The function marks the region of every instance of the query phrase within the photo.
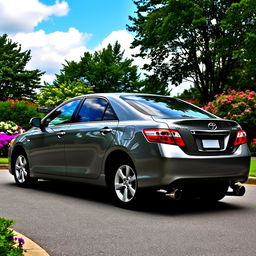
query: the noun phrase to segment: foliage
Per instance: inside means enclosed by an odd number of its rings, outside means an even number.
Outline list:
[[[252,155],[255,156],[256,156],[256,139],[252,139],[254,140],[250,143],[249,142],[249,147]]]
[[[1,121],[0,124],[0,133],[5,133],[9,135],[11,135],[19,133],[23,133],[24,131],[21,126],[18,125],[12,121],[7,121],[5,122]]]
[[[21,46],[9,39],[5,33],[4,35],[0,36],[0,89],[1,93],[0,96],[0,100],[5,100],[10,97],[17,99],[21,99],[21,96],[30,97],[34,97],[36,88],[39,88],[40,82],[40,78],[43,73],[38,70],[26,70],[26,66],[31,58],[31,52],[29,51],[21,52]]]
[[[0,255],[3,256],[23,256],[25,251],[23,248],[24,243],[25,243],[23,239],[15,237],[14,233],[13,232],[10,228],[14,223],[14,221],[10,220],[0,217]]]
[[[41,106],[51,106],[53,107],[58,105],[64,101],[70,98],[81,95],[86,94],[92,93],[93,91],[93,87],[91,86],[88,87],[84,81],[74,81],[72,82],[66,81],[61,84],[57,86],[53,85],[46,85],[41,89],[40,93],[37,98],[37,103]]]
[[[86,52],[84,54],[81,58],[79,62],[72,61],[70,62],[67,61],[57,78],[54,82],[54,85],[57,87],[62,84],[66,82],[74,82],[83,81],[89,86],[93,86],[94,92],[125,92],[138,91],[137,84],[138,79],[137,68],[135,65],[132,65],[133,60],[131,59],[124,58],[124,52],[122,52],[120,44],[116,42],[114,46],[109,44],[107,47],[100,51],[95,51],[94,53]]]
[[[234,76],[238,71],[247,73],[243,79],[250,77],[246,84],[252,84],[255,89],[256,84],[255,71],[256,63],[255,59],[256,26],[255,22],[256,8],[256,0],[250,0],[154,0],[133,0],[137,7],[136,17],[129,17],[133,24],[127,28],[131,31],[135,33],[135,39],[133,43],[133,47],[140,46],[140,52],[137,56],[150,59],[151,63],[144,66],[145,69],[159,75],[163,81],[168,81],[177,86],[183,82],[188,81],[192,82],[199,92],[203,103],[213,99],[214,94],[222,92],[228,86],[236,82],[237,77]]]
[[[8,122],[0,122],[0,156],[6,157],[8,153],[8,146],[11,140],[13,139],[20,134],[24,132],[24,131],[21,126],[19,126],[15,123],[11,121],[6,121]]]
[[[186,101],[201,107],[203,105],[201,101],[200,100],[199,101],[200,97],[198,90],[196,88],[192,87],[192,88],[184,90],[182,93],[177,96],[179,98]]]
[[[5,120],[13,121],[18,124],[22,126],[25,130],[29,130],[30,126],[29,122],[31,118],[36,116],[40,116],[40,114],[36,112],[37,106],[37,104],[32,103],[28,101],[23,98],[23,100],[15,100],[9,99],[6,101],[0,101],[0,121],[7,121]]]
[[[170,95],[170,89],[168,89],[168,83],[160,80],[157,75],[153,74],[155,75],[146,75],[146,78],[138,83],[140,89],[139,90],[140,93],[147,93],[165,95]]]
[[[256,94],[254,91],[246,90],[245,92],[241,91],[230,90],[219,95],[215,95],[215,100],[209,103],[202,108],[213,113],[225,119],[230,119],[239,122],[242,126],[247,132],[250,138],[253,138],[255,134],[256,118]]]

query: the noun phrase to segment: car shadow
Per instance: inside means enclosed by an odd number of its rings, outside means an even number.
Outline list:
[[[86,184],[74,183],[58,181],[49,181],[41,180],[34,185],[35,186],[29,188],[29,189],[45,193],[61,195],[66,197],[70,197],[102,204],[109,205],[113,205],[113,207],[117,207],[126,211],[135,211],[143,213],[174,216],[175,215],[182,215],[189,214],[187,215],[198,214],[204,214],[216,212],[244,210],[247,209],[243,206],[237,205],[223,201],[207,203],[197,199],[193,200],[186,200],[176,201],[172,199],[168,198],[161,194],[152,192],[143,191],[141,196],[138,200],[135,206],[129,209],[126,209],[119,206],[115,205],[107,188]],[[16,186],[13,182],[10,186]]]

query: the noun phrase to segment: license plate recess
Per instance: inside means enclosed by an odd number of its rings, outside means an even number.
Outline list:
[[[202,145],[204,149],[220,149],[220,145],[219,140],[215,139],[202,139]]]

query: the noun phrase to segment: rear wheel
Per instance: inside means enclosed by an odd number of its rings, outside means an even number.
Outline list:
[[[205,189],[201,195],[201,199],[204,201],[209,202],[215,202],[219,201],[224,198],[227,193],[228,189],[228,185],[226,184],[219,184],[217,185],[209,186],[206,190]]]
[[[108,180],[108,184],[113,198],[117,204],[125,207],[129,207],[133,205],[134,205],[135,201],[136,201],[138,192],[137,179],[137,175],[135,169],[135,167],[127,160],[122,160],[124,161],[120,161],[117,163],[112,165],[111,168]]]
[[[26,187],[35,183],[36,179],[30,177],[29,166],[28,160],[25,154],[25,153],[22,152],[17,154],[14,160],[13,171],[14,176],[16,184],[19,186],[24,187]]]

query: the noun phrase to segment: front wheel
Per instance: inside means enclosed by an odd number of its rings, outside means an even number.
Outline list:
[[[14,175],[15,181],[17,185],[22,187],[26,187],[33,184],[36,180],[36,179],[30,177],[29,169],[29,165],[28,160],[25,154],[24,153],[20,153],[18,154],[17,154],[15,159],[13,169],[14,167]]]
[[[127,161],[124,161],[119,163],[112,166],[111,171],[109,183],[110,189],[113,197],[116,202],[117,203],[122,206],[128,207],[133,206],[137,198],[138,190],[137,181],[137,177],[135,169],[133,165]]]

